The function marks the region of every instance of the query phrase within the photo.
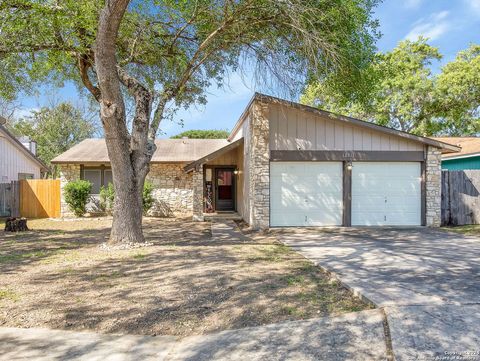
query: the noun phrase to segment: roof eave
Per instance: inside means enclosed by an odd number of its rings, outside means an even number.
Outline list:
[[[188,164],[184,167],[184,171],[188,173],[198,168],[209,161],[213,160],[231,150],[236,148],[245,141],[243,137],[223,147],[200,158],[199,159]]]

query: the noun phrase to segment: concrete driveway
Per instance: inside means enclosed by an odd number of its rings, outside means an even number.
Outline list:
[[[426,228],[403,229],[383,228],[349,228],[324,230],[306,229],[288,230],[280,232],[278,236],[281,241],[289,245],[319,266],[330,272],[352,290],[385,310],[390,329],[394,354],[398,360],[427,359],[447,353],[473,352],[476,360],[480,360],[480,239]]]

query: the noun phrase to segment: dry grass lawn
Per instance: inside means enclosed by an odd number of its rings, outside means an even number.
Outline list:
[[[169,219],[145,219],[145,236],[154,246],[137,249],[110,251],[103,250],[98,246],[107,239],[111,222],[107,219],[88,219],[80,221],[29,220],[30,232],[14,234],[0,231],[0,327],[45,327],[59,329],[87,330],[110,333],[161,334],[184,336],[259,325],[288,320],[301,319],[361,310],[370,308],[338,284],[330,282],[322,272],[295,252],[277,242],[274,237],[255,234],[244,240],[212,241],[209,224]]]

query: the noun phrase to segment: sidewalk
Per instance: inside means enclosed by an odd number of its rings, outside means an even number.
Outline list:
[[[110,335],[81,332],[41,329],[0,328],[0,360],[83,360],[124,361],[130,360],[191,361],[213,360],[220,361],[290,360],[295,361],[318,360],[385,360],[387,352],[384,333],[383,314],[379,309],[341,315],[337,317],[313,319],[304,321],[294,321],[264,326],[225,331],[216,334],[193,336],[182,339],[168,336],[158,336]]]

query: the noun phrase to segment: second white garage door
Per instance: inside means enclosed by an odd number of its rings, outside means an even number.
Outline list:
[[[358,225],[421,225],[421,168],[419,162],[401,162],[395,163],[373,162],[354,162],[352,172],[352,215],[351,222],[353,226]]]
[[[272,162],[270,168],[270,188],[271,226],[319,226],[342,225],[343,202],[342,183],[343,175],[341,162]]]

